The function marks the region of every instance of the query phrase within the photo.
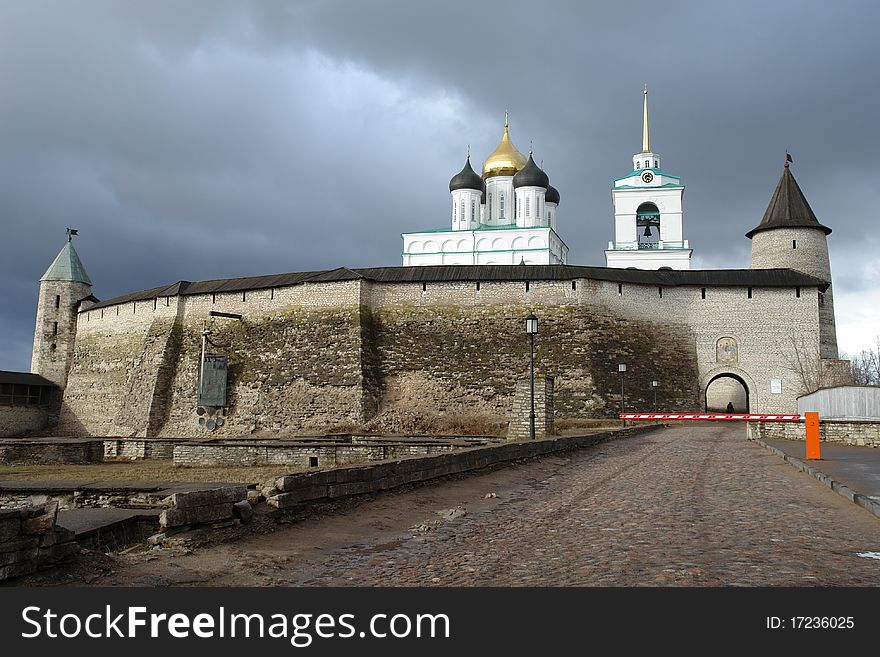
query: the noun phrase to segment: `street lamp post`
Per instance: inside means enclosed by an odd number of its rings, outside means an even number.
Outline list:
[[[659,386],[659,381],[657,380],[652,380],[651,384],[653,389],[654,397],[654,411],[656,414],[657,410],[657,389]]]
[[[535,336],[538,332],[538,319],[532,312],[526,319],[526,332],[530,338],[530,417],[530,440],[536,440],[535,423],[536,416],[535,413],[535,387],[534,364],[534,350]]]
[[[621,399],[620,410],[621,416],[625,411],[625,384],[624,386],[625,373],[627,369],[627,365],[624,363],[620,363],[618,366],[618,370],[620,374],[621,386]],[[626,427],[626,422],[622,418],[622,426]]]

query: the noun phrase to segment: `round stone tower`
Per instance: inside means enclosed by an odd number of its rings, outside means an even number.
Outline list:
[[[31,371],[41,375],[61,387],[65,387],[74,351],[78,309],[82,301],[91,297],[91,282],[72,244],[70,238],[40,280],[40,284],[32,356]]]
[[[752,240],[751,261],[750,267],[754,269],[785,268],[794,269],[828,282],[828,290],[819,293],[820,357],[824,359],[838,359],[838,354],[831,282],[832,278],[826,236],[832,232],[830,228],[820,224],[793,176],[786,161],[782,176],[778,183],[760,224],[745,235]]]

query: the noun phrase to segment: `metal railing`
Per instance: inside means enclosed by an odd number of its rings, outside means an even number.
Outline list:
[[[621,251],[654,249],[652,250],[663,249],[690,249],[688,240],[678,241],[671,241],[662,240],[655,242],[608,242],[608,250],[616,250]]]

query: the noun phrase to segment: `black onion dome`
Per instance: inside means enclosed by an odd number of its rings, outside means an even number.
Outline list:
[[[513,187],[515,188],[531,186],[547,188],[549,184],[549,179],[546,173],[539,168],[530,153],[529,159],[525,166],[513,176]]]
[[[560,201],[560,195],[557,189],[551,185],[548,185],[546,194],[545,195],[545,202],[550,203],[554,203],[558,205]]]
[[[483,187],[483,182],[482,177],[475,173],[470,164],[469,156],[463,168],[463,169],[450,180],[449,187],[450,192],[462,189],[470,189],[480,191]]]

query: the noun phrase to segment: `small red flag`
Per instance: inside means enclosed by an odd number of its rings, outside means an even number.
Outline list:
[[[786,162],[794,162],[790,153],[786,151]]]

